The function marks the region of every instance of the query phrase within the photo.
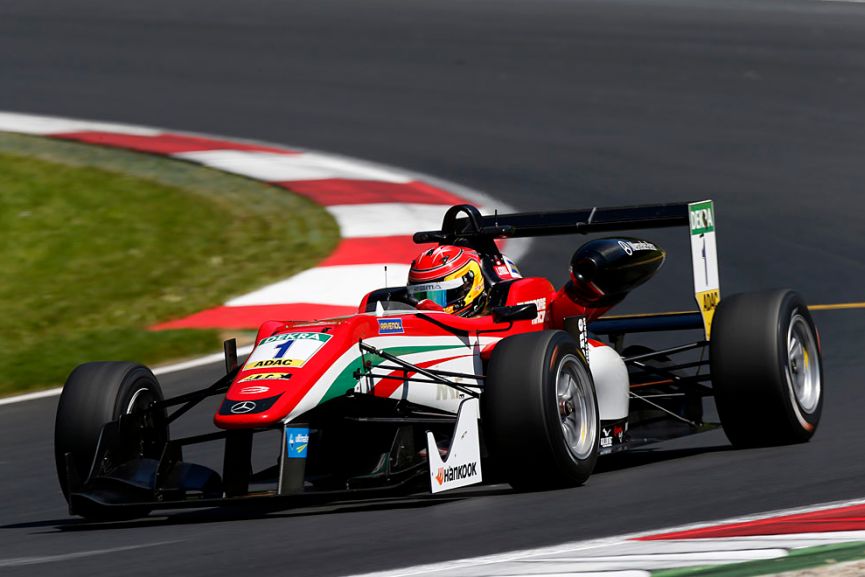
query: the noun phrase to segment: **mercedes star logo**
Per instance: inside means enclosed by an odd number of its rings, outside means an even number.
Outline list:
[[[252,401],[243,401],[232,405],[230,411],[234,414],[241,414],[248,413],[252,411],[256,408],[256,403]]]

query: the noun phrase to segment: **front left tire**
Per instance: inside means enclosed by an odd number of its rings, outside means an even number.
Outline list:
[[[111,456],[112,463],[99,463],[108,468],[137,457],[159,459],[163,448],[168,439],[168,430],[165,411],[149,409],[152,404],[164,399],[157,379],[147,367],[129,362],[90,362],[78,366],[68,377],[60,397],[55,424],[55,458],[59,482],[64,495],[68,501],[73,480],[69,478],[66,454],[80,482],[84,482],[94,467],[94,458],[104,425],[125,416],[124,435]]]

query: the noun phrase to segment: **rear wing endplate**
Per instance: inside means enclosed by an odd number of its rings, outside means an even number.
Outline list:
[[[717,249],[715,233],[715,218],[713,202],[710,200],[688,203],[689,224],[695,297],[703,320],[706,339],[710,339],[711,326],[714,313],[720,299],[718,263],[717,258]]]

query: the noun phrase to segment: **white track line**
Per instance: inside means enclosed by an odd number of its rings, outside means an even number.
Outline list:
[[[224,361],[224,353],[215,353],[187,361],[185,361],[152,369],[155,376],[172,373],[216,363]],[[238,356],[248,355],[252,350],[253,345],[247,345],[237,349]]]
[[[181,541],[165,541],[151,543],[84,551],[79,551],[62,554],[14,558],[0,559],[0,568],[7,567],[16,567],[25,566],[55,562],[60,562],[87,557],[140,549],[176,543]]]
[[[176,372],[217,363],[224,361],[224,353],[216,353],[190,360],[154,368],[152,371],[157,376]],[[62,392],[62,387],[57,387],[52,389],[8,397],[0,399],[0,406],[18,403],[50,397],[57,396]],[[239,347],[237,351],[238,356],[248,355],[252,349],[252,345]]]
[[[0,399],[0,406],[13,404],[40,399],[59,395],[62,391],[62,386],[54,388],[36,392],[12,396]]]

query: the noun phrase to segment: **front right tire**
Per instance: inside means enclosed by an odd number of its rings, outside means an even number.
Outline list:
[[[542,331],[511,336],[496,345],[488,365],[485,389],[481,397],[481,414],[484,437],[491,456],[509,484],[520,491],[576,486],[585,482],[593,470],[598,456],[600,432],[598,405],[591,373],[583,355],[574,339],[565,331]]]

